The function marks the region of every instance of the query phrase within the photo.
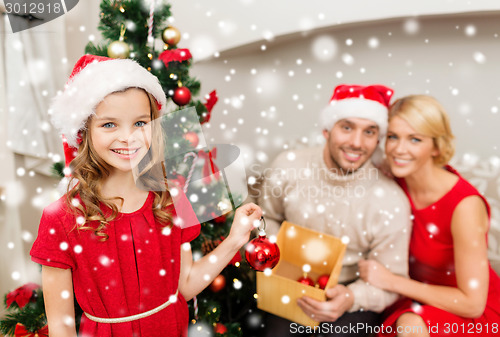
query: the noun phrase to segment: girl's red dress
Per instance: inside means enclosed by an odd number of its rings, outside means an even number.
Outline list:
[[[30,252],[33,261],[47,266],[72,270],[73,285],[76,299],[83,310],[94,316],[105,318],[129,316],[150,310],[166,302],[177,290],[179,281],[181,244],[192,240],[197,237],[200,231],[200,226],[191,206],[184,195],[170,209],[181,221],[176,220],[171,227],[167,228],[155,220],[152,210],[154,195],[151,191],[146,201],[140,209],[132,213],[120,213],[117,218],[109,223],[105,232],[110,236],[107,241],[101,243],[92,231],[74,229],[78,219],[68,208],[64,196],[44,210],[38,232],[38,236]],[[143,319],[125,323],[96,323],[83,315],[79,334],[84,337],[97,336],[102,337],[113,336],[120,337],[187,336],[188,316],[187,304],[180,292],[177,301],[161,311]]]
[[[398,181],[405,192],[410,202],[414,219],[410,245],[409,268],[411,278],[418,281],[429,284],[457,287],[454,259],[453,244],[451,229],[451,219],[456,206],[466,197],[475,195],[482,198],[490,216],[490,211],[488,203],[471,184],[461,177],[457,171],[447,165],[448,170],[458,176],[458,180],[454,187],[435,203],[422,209],[416,209],[410,196],[404,180]],[[395,322],[404,312],[412,312],[421,316],[429,328],[430,336],[498,336],[500,332],[500,278],[489,265],[489,285],[487,303],[484,313],[480,317],[472,319],[458,316],[432,306],[418,303],[407,298],[403,298],[385,311],[388,315],[378,336],[394,336],[396,331]],[[392,329],[392,333],[387,333]]]

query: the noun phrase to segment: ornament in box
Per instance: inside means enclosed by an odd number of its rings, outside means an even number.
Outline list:
[[[297,281],[302,284],[310,286],[314,286],[314,282],[310,277],[309,279],[308,274],[311,270],[311,266],[308,264],[304,264],[302,268],[303,272],[303,276],[298,279]]]
[[[320,276],[319,275],[316,285],[321,289],[325,289],[326,286],[328,282],[330,275],[324,274]]]

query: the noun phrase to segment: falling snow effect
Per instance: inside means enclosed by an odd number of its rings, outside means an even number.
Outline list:
[[[418,33],[420,29],[420,24],[418,20],[414,19],[409,19],[404,22],[404,26],[403,28],[406,33],[410,35],[413,35]]]
[[[485,172],[499,162],[498,156],[488,161],[491,154],[500,155],[498,140],[488,136],[493,125],[498,122],[500,95],[486,88],[484,93],[475,91],[473,86],[465,86],[462,78],[473,83],[492,83],[488,78],[483,82],[474,69],[485,69],[499,57],[498,53],[487,48],[487,44],[498,43],[498,38],[494,39],[494,31],[482,45],[480,38],[485,38],[485,28],[480,21],[456,23],[456,31],[464,43],[473,42],[481,45],[463,52],[463,58],[452,53],[439,53],[437,46],[443,41],[442,37],[433,35],[424,19],[412,18],[385,29],[370,28],[360,33],[338,29],[333,33],[320,36],[310,35],[307,39],[298,41],[303,47],[298,51],[290,53],[293,59],[287,61],[285,55],[276,56],[274,44],[280,37],[272,31],[263,29],[258,21],[251,28],[265,40],[258,47],[259,53],[270,55],[272,61],[263,64],[256,57],[243,67],[238,66],[230,57],[226,58],[228,64],[219,81],[232,88],[222,100],[226,113],[219,112],[212,122],[213,137],[219,137],[239,143],[248,166],[252,163],[269,164],[280,150],[304,145],[302,138],[310,139],[310,144],[317,144],[314,137],[316,112],[328,99],[334,85],[341,82],[363,82],[384,81],[395,86],[397,96],[410,90],[429,93],[445,100],[447,109],[454,114],[451,122],[460,130],[456,132],[458,159],[466,151],[463,165],[476,166],[477,172]],[[23,164],[15,170],[16,178],[4,184],[0,203],[17,207],[26,204],[40,210],[56,199],[50,189],[43,185],[43,192],[33,196],[21,181],[30,178],[29,166]],[[209,35],[184,40],[197,60],[217,55],[217,40]],[[31,85],[42,85],[51,76],[43,60],[31,60],[25,72],[38,74],[18,81],[19,88],[27,88]],[[219,13],[207,11],[206,16],[212,20],[222,36],[232,36],[239,28],[235,22],[221,17]],[[498,199],[500,190],[496,176],[486,177],[480,173],[479,182],[488,188],[487,193]],[[310,31],[315,21],[325,19],[324,13],[313,17],[302,17],[296,25],[302,31]],[[31,242],[34,231],[22,233],[20,238],[10,240],[6,248],[12,250],[17,245],[17,239]],[[189,336],[213,336],[213,327],[206,326],[203,332],[190,331]],[[26,130],[22,135],[30,145],[43,143]],[[410,39],[412,46],[396,48],[397,36]],[[276,105],[273,119],[260,115],[261,111],[268,111],[271,104]],[[249,184],[255,183],[259,177],[260,169],[252,169]],[[53,132],[49,123],[45,121],[38,127],[45,133]],[[13,49],[19,51],[27,49],[20,41],[14,41]],[[53,94],[45,88],[36,93],[42,97],[49,97]],[[325,213],[329,206],[315,205],[316,213]],[[498,253],[500,238],[496,233],[493,246]],[[421,57],[415,52],[419,49],[434,57]],[[23,275],[16,270],[10,277],[19,280]],[[86,27],[75,27],[81,34],[88,35]],[[437,230],[429,224],[428,233],[436,236]],[[292,82],[301,83],[297,88],[289,88]],[[414,62],[410,67],[406,62],[410,56]],[[73,249],[77,254],[82,248],[76,245]],[[129,23],[126,28],[132,32],[135,28]],[[342,241],[349,243],[349,236],[343,236]],[[201,258],[201,252],[194,252],[195,258]],[[249,88],[242,86],[241,81],[249,83]],[[19,108],[14,106],[11,111],[19,113]],[[61,65],[67,64],[68,60],[62,58]],[[301,99],[292,99],[295,92]],[[62,244],[60,249],[72,249]],[[224,52],[221,52],[220,62],[224,59]],[[54,161],[59,161],[58,155],[54,155]],[[476,286],[473,279],[469,286]],[[307,74],[306,67],[313,71]],[[245,139],[245,133],[252,134]],[[163,235],[171,235],[165,230]]]
[[[188,336],[193,337],[210,337],[214,336],[213,328],[207,324],[198,322],[194,324],[189,326],[188,332]]]
[[[333,59],[337,55],[338,49],[338,45],[335,39],[329,36],[320,36],[315,39],[312,44],[312,50],[313,54],[317,60],[322,61],[329,61]]]

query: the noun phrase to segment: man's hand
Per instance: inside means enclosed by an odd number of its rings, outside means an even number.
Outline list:
[[[307,297],[298,298],[297,303],[302,310],[310,317],[316,321],[323,322],[334,322],[353,306],[354,302],[354,296],[350,289],[343,285],[340,284],[326,290],[327,301],[323,302]]]

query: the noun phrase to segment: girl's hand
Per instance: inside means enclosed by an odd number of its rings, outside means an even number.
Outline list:
[[[364,281],[378,288],[386,290],[390,290],[392,278],[393,274],[386,268],[378,262],[373,260],[359,260],[358,264],[360,276]]]
[[[250,235],[251,231],[255,228],[254,225],[262,216],[262,212],[261,208],[257,205],[253,203],[249,203],[240,207],[236,210],[232,226],[229,234],[227,239],[228,239],[235,243],[238,249],[246,243],[248,242]]]

